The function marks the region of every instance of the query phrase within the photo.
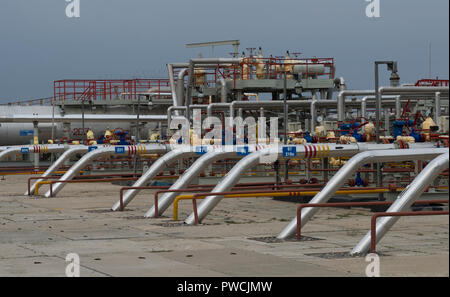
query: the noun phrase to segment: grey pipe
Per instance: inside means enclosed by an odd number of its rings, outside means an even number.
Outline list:
[[[439,174],[449,168],[449,153],[447,148],[447,152],[440,155],[432,160],[420,173],[404,191],[402,191],[395,201],[386,212],[392,212],[390,213],[407,211]],[[381,239],[400,218],[401,217],[383,217],[378,220],[376,226],[376,242],[379,242]],[[365,254],[370,250],[371,236],[370,230],[353,249],[350,254],[353,255],[360,255]]]
[[[221,103],[227,103],[227,99],[228,91],[226,84],[226,82],[224,78],[220,78],[219,81],[219,83],[221,87]]]
[[[191,110],[196,109],[207,109],[208,105],[204,104],[193,104],[195,105],[190,105],[189,107]]]
[[[179,106],[183,106],[184,104],[184,89],[185,91],[184,83],[184,79],[187,74],[188,74],[188,70],[187,68],[183,68],[178,74],[178,76],[176,88],[178,104]]]
[[[247,170],[259,164],[263,160],[267,162],[265,157],[273,158],[270,155],[274,154],[278,157],[282,156],[284,146],[278,146],[277,144],[276,149],[270,148],[265,149],[254,152],[248,155],[239,161],[216,186],[211,192],[220,192],[229,191],[240,179]],[[302,158],[307,158],[309,150],[314,148],[314,146],[318,152],[317,145],[328,145],[331,157],[351,156],[363,150],[377,149],[391,149],[395,148],[395,144],[364,144],[360,143],[343,145],[330,143],[331,144],[303,145],[289,145],[286,147],[296,147],[297,157]],[[198,217],[200,221],[221,201],[222,197],[220,196],[209,196],[201,202],[198,208]],[[192,224],[195,222],[193,213],[184,222],[188,224]]]
[[[442,87],[380,87],[379,90],[380,95],[414,95],[435,94],[435,92],[445,92],[448,94],[448,88]],[[371,96],[375,95],[375,90],[345,90],[338,93],[338,121],[345,121],[345,96]]]
[[[84,153],[88,151],[88,146],[82,145],[78,145],[80,146],[70,146],[52,165],[42,174],[40,179],[36,180],[32,186],[30,188],[30,192],[26,191],[24,195],[34,195],[36,186],[37,186],[38,189],[40,186],[38,183],[44,180],[43,178],[50,176],[65,163],[69,158],[75,154],[80,153]]]
[[[199,158],[185,171],[183,175],[179,177],[175,183],[168,190],[178,190],[187,187],[192,181],[196,177],[208,166],[215,161],[224,159],[229,158],[238,158],[235,152],[222,152],[210,151]],[[174,201],[174,199],[180,194],[175,192],[163,194],[158,200],[158,212],[160,216]],[[148,218],[155,216],[155,206],[153,206],[143,215]]]
[[[255,110],[261,108],[259,107],[264,107],[268,108],[273,107],[284,107],[283,101],[278,101],[272,100],[274,101],[233,101],[229,106],[230,117],[234,118],[234,112],[235,108],[241,108],[250,110]],[[288,100],[287,103],[288,107],[310,107],[312,100]],[[329,101],[320,100],[324,102],[330,103]]]
[[[372,90],[344,90],[339,92],[337,101],[338,117],[338,121],[342,123],[345,119],[345,100],[346,96],[362,96],[373,95],[376,93]]]
[[[439,118],[441,115],[441,101],[440,103],[441,98],[441,94],[440,92],[436,92],[435,95],[435,102],[434,119],[435,123],[438,124]]]
[[[229,106],[230,117],[234,117],[234,111],[236,108],[253,109],[257,109],[261,107],[269,108],[280,107],[280,108],[284,106],[283,101],[257,101],[259,102],[251,101],[234,101],[227,105],[223,104],[223,105],[218,104],[210,105],[208,106],[208,110],[213,109],[215,107],[224,107]],[[312,112],[316,112],[318,106],[335,106],[339,104],[339,101],[323,100],[288,100],[287,103],[288,107],[310,107]],[[367,102],[375,103],[375,99],[371,97],[367,96],[361,100],[357,100],[353,101],[345,102],[346,105],[351,106],[358,107],[367,108]],[[386,99],[382,101],[383,106],[388,106],[392,105],[397,102],[392,100],[387,100],[388,99],[396,98],[396,96],[382,96]]]
[[[132,186],[144,186],[148,184],[151,180],[154,177],[162,170],[163,170],[172,164],[176,161],[181,159],[195,156],[195,152],[181,150],[175,149],[165,154],[161,157],[156,160],[150,167]],[[134,197],[138,194],[140,190],[136,189],[132,189],[125,192],[123,196],[123,205],[124,207],[129,204]],[[112,211],[116,211],[120,209],[120,199],[112,207]]]
[[[377,99],[373,96],[366,96],[361,99],[361,116],[367,118],[367,103],[370,102],[375,104]],[[398,104],[402,102],[401,101],[400,96],[383,96],[382,99],[382,104],[388,103],[387,104],[391,103],[391,101],[385,101],[385,99],[395,99],[395,106],[396,112],[400,113],[401,109],[401,105]]]
[[[229,109],[229,105],[230,107],[231,103],[212,103],[207,106],[207,116],[210,117],[212,116],[213,109],[219,109],[224,110]]]
[[[125,146],[125,152],[119,152],[115,149],[121,146],[110,146],[97,149],[87,153],[70,168],[59,180],[71,180],[84,168],[95,159],[100,157],[105,156],[128,153],[130,146]],[[163,153],[168,151],[168,146],[156,144],[151,144],[149,145],[143,145],[148,153]],[[62,182],[56,182],[52,190],[54,197],[64,187],[66,183]],[[51,195],[50,190],[44,196],[48,198]]]
[[[326,185],[309,203],[326,203],[334,194],[354,173],[359,168],[365,164],[377,162],[383,162],[398,161],[398,162],[414,160],[428,160],[433,158],[448,151],[448,149],[440,148],[435,148],[433,149],[405,149],[366,151],[360,153],[354,156],[342,167],[339,170],[329,181]],[[281,232],[277,237],[280,239],[287,239],[295,234],[297,225],[297,217],[294,218]],[[317,208],[305,208],[302,212],[301,216],[302,226],[304,226],[309,220],[319,209]]]
[[[316,125],[317,117],[316,105],[318,101],[315,95],[314,94],[312,102],[310,104],[310,112],[311,116],[310,131],[312,133],[314,133]]]
[[[170,92],[150,92],[148,93],[141,93],[141,95],[147,95],[151,98],[157,96],[170,96],[174,95]],[[151,104],[150,101],[149,104]]]
[[[437,92],[440,92],[448,95],[449,91],[449,87],[381,87],[380,86],[379,91],[381,95],[400,95],[404,94],[409,95],[418,95],[418,94],[422,95],[426,94],[433,95]]]
[[[395,111],[396,119],[400,119],[401,115],[401,96],[396,96],[395,99],[396,100]],[[385,128],[387,128],[386,126]]]
[[[177,97],[175,83],[173,75],[173,65],[171,64],[167,64],[169,80],[172,97],[173,102],[173,106],[175,106],[175,107],[180,105],[178,100]],[[177,114],[178,116],[178,113]]]

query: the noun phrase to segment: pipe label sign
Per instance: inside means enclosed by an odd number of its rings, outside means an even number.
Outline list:
[[[240,156],[244,156],[249,154],[249,150],[248,146],[238,146],[237,149],[237,155]]]
[[[34,135],[34,130],[20,130],[20,136],[27,136]]]
[[[197,155],[201,155],[206,153],[207,151],[207,147],[205,146],[196,146],[195,148],[195,152]]]
[[[29,152],[29,148],[21,148],[21,153],[24,154],[28,154]]]
[[[283,157],[295,157],[297,156],[296,147],[294,146],[290,147],[283,147]]]
[[[90,152],[97,149],[99,148],[96,146],[89,146],[88,148],[88,152]]]
[[[121,146],[119,147],[115,147],[115,153],[118,154],[124,154],[125,152],[125,147]]]

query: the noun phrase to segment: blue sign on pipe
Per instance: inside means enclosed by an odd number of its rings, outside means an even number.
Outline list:
[[[199,155],[205,154],[207,151],[207,147],[205,146],[196,146],[195,151],[196,154]]]
[[[88,152],[90,152],[97,149],[99,148],[96,146],[89,146],[88,148]]]
[[[237,147],[237,155],[240,156],[244,156],[249,154],[249,150],[248,146],[239,146],[241,147]]]
[[[121,146],[117,147],[115,147],[115,153],[118,154],[124,154],[125,152],[125,147]]]
[[[20,136],[27,136],[34,135],[34,130],[20,130]]]
[[[296,151],[296,147],[294,146],[289,147],[289,146],[287,147],[283,147],[283,157],[295,157],[297,155]]]
[[[28,154],[29,152],[29,148],[21,148],[21,153],[24,154]]]

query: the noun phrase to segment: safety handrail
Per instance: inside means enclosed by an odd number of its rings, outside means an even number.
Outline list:
[[[137,177],[141,175],[140,173],[124,173],[120,174],[109,174],[89,175],[79,175],[74,177],[74,179],[78,179],[82,178],[89,179],[89,177],[100,177],[119,176],[135,176]],[[40,179],[44,180],[49,179],[57,179],[62,177],[60,176],[50,176],[44,177],[38,176],[40,177],[29,177],[27,183],[27,188],[29,197],[31,194],[30,195],[31,180],[36,180]]]
[[[373,214],[371,220],[371,242],[370,253],[375,253],[376,245],[376,222],[377,218],[381,217],[394,216],[415,216],[436,215],[449,215],[449,211],[447,210],[445,211],[427,211],[405,212],[381,212]],[[418,201],[414,204],[416,204],[420,201]],[[448,203],[448,199],[447,202],[445,203]]]
[[[254,191],[232,192],[213,192],[201,194],[196,194],[192,196],[193,209],[194,215],[194,222],[197,226],[199,223],[197,208],[197,203],[196,199],[200,197],[217,196],[238,195],[245,195],[268,194],[272,194],[269,196],[309,196],[317,194],[320,191],[300,191],[273,190],[271,191]],[[336,191],[336,194],[352,194],[375,193],[383,193],[391,190],[383,188],[367,190],[363,190],[360,188],[356,190],[344,190]]]
[[[290,184],[278,184],[272,183],[265,185],[252,185],[252,183],[247,183],[245,184],[238,184],[231,189],[234,190],[239,189],[244,187],[247,189],[266,189],[272,186],[272,189],[276,188],[297,187],[302,186],[303,188],[312,185]],[[213,189],[215,185],[209,185],[211,186],[206,188],[184,189],[163,190],[155,192],[155,213],[154,217],[157,218],[158,216],[158,195],[161,193],[171,193],[169,192],[176,193],[190,192],[203,191],[209,191]],[[176,221],[178,217],[178,203],[180,199],[192,199],[193,195],[188,195],[184,196],[182,195],[176,197],[174,201],[173,212],[173,217]],[[257,184],[259,183],[254,183]]]

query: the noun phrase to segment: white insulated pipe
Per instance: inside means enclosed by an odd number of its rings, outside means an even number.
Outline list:
[[[259,150],[248,155],[239,161],[216,186],[211,192],[220,192],[229,191],[240,179],[246,171],[261,163],[268,163],[267,160],[271,160],[270,163],[274,162],[278,158],[283,155],[283,147],[288,147],[295,148],[296,153],[296,157],[303,158],[309,158],[314,156],[313,151],[317,152],[322,150],[320,146],[328,147],[329,154],[328,157],[332,157],[351,156],[356,154],[361,151],[380,149],[391,149],[395,148],[395,144],[370,144],[360,143],[343,145],[331,143],[326,143],[324,144],[292,145],[280,146],[276,145],[262,150]],[[208,196],[198,205],[198,217],[200,221],[221,201],[222,197],[220,196]],[[184,222],[188,224],[194,224],[194,214],[192,213]]]
[[[46,171],[42,174],[40,179],[36,180],[30,188],[30,192],[26,191],[24,195],[34,195],[36,186],[40,187],[41,186],[37,184],[45,179],[43,178],[50,176],[58,170],[69,158],[75,154],[80,153],[86,153],[88,150],[88,146],[82,145],[71,145]]]
[[[10,147],[0,152],[0,161],[2,161],[7,158],[7,157],[17,153],[38,153],[36,154],[43,153],[47,153],[62,152],[66,150],[67,148],[68,147],[62,144],[56,144],[42,145],[38,144],[40,145],[32,145],[16,146]]]
[[[132,145],[128,146],[121,146],[113,146],[101,147],[86,154],[71,167],[59,180],[71,180],[84,168],[94,160],[102,156],[119,155],[127,154],[136,152],[136,146]],[[169,150],[169,146],[157,144],[150,144],[146,145],[140,145],[139,147],[145,148],[145,152],[150,153],[164,153]],[[63,189],[66,183],[64,182],[56,182],[52,190],[54,196]],[[45,195],[45,197],[49,198],[51,194],[49,189]]]
[[[438,148],[431,148],[425,149],[388,149],[367,151],[361,152],[354,156],[342,167],[339,170],[328,182],[324,188],[317,194],[314,197],[309,203],[326,203],[334,194],[339,188],[343,186],[348,179],[353,175],[356,170],[365,164],[372,163],[397,161],[399,162],[413,160],[428,160],[434,158],[439,155],[448,152],[448,149]],[[280,239],[287,239],[295,234],[297,225],[297,217],[295,216],[291,221],[281,232],[277,237]],[[310,207],[303,210],[301,216],[302,226],[304,226],[309,220],[319,209]],[[371,146],[375,147],[379,145],[374,144]]]
[[[387,212],[391,213],[407,211],[439,174],[449,168],[449,151],[447,147],[446,152],[434,158],[415,178],[399,195],[393,204],[388,208]],[[376,242],[379,242],[381,239],[400,218],[401,217],[382,217],[378,219],[376,226]],[[370,230],[354,248],[351,252],[350,255],[360,255],[365,254],[370,250],[371,236]]]
[[[217,152],[213,150],[203,155],[194,162],[177,180],[168,190],[178,190],[186,187],[206,168],[211,164],[216,161],[231,158],[242,158],[242,156],[236,156],[236,152]],[[180,193],[174,192],[170,192],[168,193],[164,193],[158,200],[158,214],[160,215],[172,204],[174,200]],[[155,216],[155,206],[153,206],[145,213],[144,217],[148,218]]]
[[[196,153],[191,151],[187,151],[180,149],[176,149],[168,152],[161,157],[156,160],[150,167],[133,185],[134,187],[139,186],[144,186],[148,184],[160,171],[170,166],[175,162],[180,159],[192,157],[196,155]],[[125,192],[123,196],[123,207],[127,206],[132,200],[140,191],[139,189],[132,189]],[[114,211],[120,210],[120,199],[110,208]]]

